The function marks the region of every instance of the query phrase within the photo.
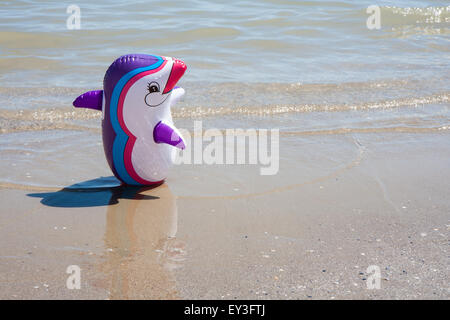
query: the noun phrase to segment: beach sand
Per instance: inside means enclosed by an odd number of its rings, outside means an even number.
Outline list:
[[[90,173],[94,182],[82,182],[71,189],[58,190],[4,185],[0,190],[1,213],[0,218],[0,299],[394,299],[449,299],[448,243],[450,222],[449,181],[450,148],[448,131],[440,132],[406,132],[360,133],[295,137],[282,136],[280,143],[280,173],[274,176],[260,176],[255,166],[175,166],[165,184],[155,188],[108,187],[115,179],[98,177],[95,171]],[[81,267],[81,289],[68,289],[66,284],[69,274],[65,272],[70,264]],[[368,289],[367,267],[379,266],[381,279],[380,289]]]

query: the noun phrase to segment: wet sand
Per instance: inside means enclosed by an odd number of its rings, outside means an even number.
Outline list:
[[[239,176],[239,167],[224,170],[224,166],[176,166],[165,184],[155,188],[130,188],[116,187],[114,179],[94,177],[94,181],[84,182],[65,190],[23,190],[3,187],[0,191],[0,299],[334,299],[449,299],[448,251],[450,207],[448,195],[450,177],[448,133],[386,133],[382,134],[362,134],[314,137],[314,145],[289,151],[281,149],[280,175],[263,178],[247,168],[248,175]],[[66,289],[68,265],[78,265],[81,269],[81,289]],[[381,269],[381,289],[366,289],[369,275],[365,272],[371,264]],[[336,167],[321,159],[318,151],[336,154]],[[236,181],[247,182],[239,188],[235,187]],[[349,140],[356,141],[352,148],[347,148]],[[204,179],[204,174],[217,179]]]

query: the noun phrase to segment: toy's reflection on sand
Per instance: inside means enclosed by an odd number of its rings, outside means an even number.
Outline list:
[[[177,211],[175,198],[166,184],[155,188],[134,188],[138,190],[124,189],[120,195],[121,199],[119,203],[108,207],[105,241],[109,251],[104,271],[110,274],[111,284],[110,295],[111,299],[138,298],[167,299],[176,297],[171,271],[184,259],[184,248],[182,243],[174,238],[177,231]],[[146,196],[156,197],[148,202],[141,199]]]
[[[177,230],[177,210],[175,198],[166,183],[156,187],[131,187],[117,185],[113,178],[101,178],[74,185],[52,193],[28,194],[33,197],[42,197],[41,203],[53,207],[90,207],[107,206],[106,217],[106,228],[104,238],[106,248],[105,259],[100,268],[106,278],[103,284],[109,292],[109,298],[114,299],[167,299],[176,298],[176,294],[172,272],[184,259],[184,244],[175,238]]]

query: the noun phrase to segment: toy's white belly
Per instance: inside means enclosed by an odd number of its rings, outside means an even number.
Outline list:
[[[167,176],[168,171],[173,162],[175,151],[172,146],[165,144],[157,144],[152,141],[147,141],[144,139],[137,139],[134,146],[131,157],[133,167],[137,174],[143,179],[154,182],[164,180]]]

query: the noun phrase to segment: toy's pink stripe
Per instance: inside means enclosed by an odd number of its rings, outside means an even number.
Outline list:
[[[143,72],[138,74],[129,80],[123,88],[119,97],[117,113],[118,113],[118,120],[120,125],[122,129],[126,134],[129,138],[125,147],[124,154],[124,161],[125,167],[129,175],[137,182],[144,185],[148,185],[160,183],[163,181],[149,181],[144,179],[139,176],[133,167],[131,157],[136,138],[128,129],[125,124],[123,116],[123,106],[126,95],[129,89],[135,82],[143,77],[156,72],[160,71],[166,65],[167,61],[164,61],[161,66],[155,69]],[[151,127],[149,130],[153,130]]]

